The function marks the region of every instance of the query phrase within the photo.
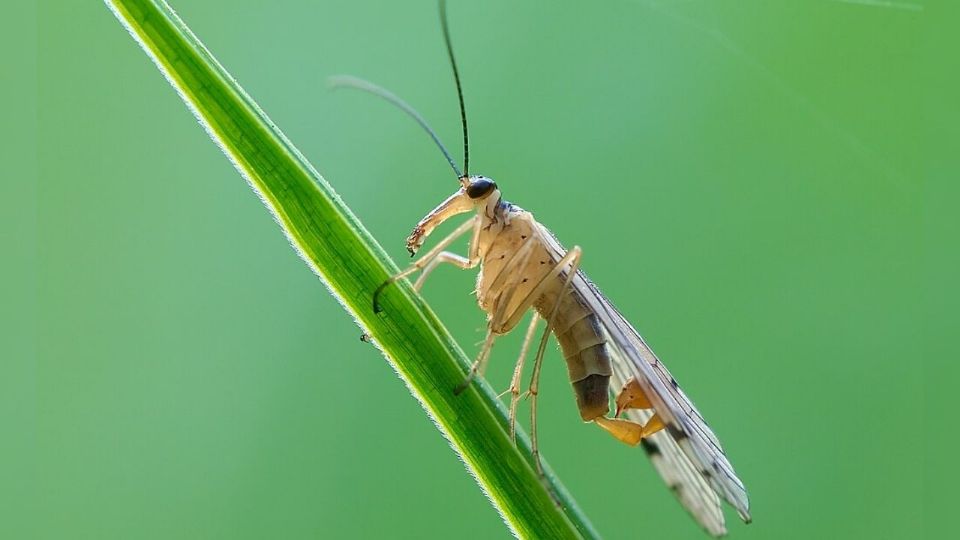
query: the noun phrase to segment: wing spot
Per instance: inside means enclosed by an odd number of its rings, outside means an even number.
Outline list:
[[[650,456],[654,456],[661,455],[661,449],[657,444],[645,438],[641,440],[641,446],[646,453]]]
[[[667,424],[667,430],[673,439],[679,441],[688,438],[688,434],[673,423]]]

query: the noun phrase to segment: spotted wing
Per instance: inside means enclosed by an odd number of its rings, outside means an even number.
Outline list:
[[[720,503],[720,497],[734,507],[745,522],[750,522],[749,503],[745,487],[734,471],[717,438],[694,405],[640,335],[582,272],[577,272],[570,285],[597,315],[609,338],[613,368],[611,388],[618,389],[632,376],[637,380],[667,428],[641,442],[656,469],[681,503],[708,532],[716,536],[725,535],[724,519]],[[546,228],[540,226],[545,243],[558,261],[566,251]],[[624,412],[634,421],[644,423],[652,416],[652,411],[631,409]]]

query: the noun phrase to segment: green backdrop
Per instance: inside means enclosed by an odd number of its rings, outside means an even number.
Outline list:
[[[948,317],[955,259],[934,259],[954,244],[945,219],[955,199],[955,103],[944,87],[954,81],[956,39],[943,34],[945,13],[925,2],[809,1],[452,2],[450,13],[471,123],[472,170],[496,178],[507,199],[534,212],[566,244],[583,246],[585,271],[641,331],[702,409],[749,489],[756,523],[747,527],[728,514],[732,538],[913,538],[934,529],[925,516],[949,492],[925,432],[939,431],[925,409],[955,407],[939,368],[923,364],[924,354],[945,364],[954,321]],[[10,101],[4,147],[10,164],[4,209],[7,252],[4,320],[9,374],[0,383],[5,429],[0,531],[4,537],[73,538],[495,538],[509,536],[496,513],[398,378],[292,250],[261,204],[104,5],[95,1],[17,5],[5,43],[22,101]],[[348,72],[381,83],[417,106],[459,156],[459,115],[433,2],[182,1],[172,3],[190,27],[336,189],[391,254],[405,259],[403,239],[418,219],[457,187],[451,171],[423,133],[399,112],[364,94],[326,91],[324,77]],[[559,355],[552,347],[542,377],[541,443],[547,458],[603,535],[609,538],[703,538],[641,454],[580,421]],[[483,317],[471,296],[474,275],[447,268],[437,271],[424,294],[469,352],[482,337]],[[506,389],[519,336],[498,343],[488,375],[495,387]]]

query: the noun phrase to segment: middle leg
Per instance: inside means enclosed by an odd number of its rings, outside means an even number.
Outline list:
[[[521,244],[497,276],[490,288],[491,291],[497,291],[497,295],[493,303],[493,312],[488,321],[486,338],[482,349],[463,382],[454,389],[455,394],[459,394],[467,388],[477,374],[482,375],[493,341],[497,336],[505,333],[498,322],[502,320],[519,284],[523,278],[522,273],[514,270],[523,267],[528,261],[534,245],[532,237]]]
[[[552,326],[561,305],[564,296],[578,270],[581,253],[579,246],[574,246],[561,259],[554,268],[531,292],[525,301],[533,302],[544,292],[548,285],[548,280],[555,279],[562,274],[564,268],[569,267],[565,278],[557,295],[557,299],[549,315],[534,361],[530,385],[528,392],[531,402],[531,450],[540,479],[545,479],[543,468],[540,456],[537,434],[537,399],[539,384],[539,376],[546,347],[550,335],[553,330]]]
[[[539,313],[534,311],[523,341],[519,357],[516,363],[510,386],[508,391],[511,395],[511,400],[509,412],[510,436],[512,441],[516,442],[516,418],[517,408],[520,398],[520,385],[525,359],[540,319]]]

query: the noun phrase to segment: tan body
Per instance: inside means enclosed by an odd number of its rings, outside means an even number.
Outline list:
[[[455,215],[472,211],[476,214],[439,243],[410,267],[392,278],[385,285],[422,270],[414,285],[419,290],[432,270],[442,263],[449,263],[465,269],[481,266],[476,289],[479,306],[489,315],[486,340],[465,382],[457,391],[462,391],[476,373],[483,373],[494,339],[514,329],[528,310],[534,310],[511,385],[511,427],[514,423],[524,359],[540,318],[548,322],[536,355],[529,391],[531,398],[531,429],[536,454],[536,398],[540,366],[548,336],[552,333],[556,336],[564,355],[581,417],[584,421],[595,422],[621,441],[633,445],[664,427],[655,414],[643,425],[627,420],[609,417],[609,381],[612,374],[607,336],[597,316],[570,283],[579,266],[580,248],[575,247],[564,253],[557,252],[547,230],[534,219],[532,214],[502,200],[495,183],[485,177],[462,177],[460,189],[420,221],[407,240],[407,249],[414,255],[428,235],[440,224]],[[650,402],[636,381],[628,381],[616,396],[617,412],[629,408],[651,408]],[[444,250],[455,240],[468,232],[472,235],[467,258]]]
[[[539,374],[549,336],[556,335],[566,361],[581,418],[599,426],[623,443],[641,446],[678,499],[711,535],[720,536],[726,531],[718,496],[735,506],[743,520],[750,522],[749,505],[745,488],[733,470],[712,430],[669,372],[638,334],[579,270],[580,248],[575,246],[568,251],[530,213],[503,201],[495,183],[483,177],[460,177],[461,188],[421,220],[407,239],[407,249],[414,255],[431,232],[450,217],[467,212],[475,214],[406,269],[383,284],[374,295],[374,308],[379,311],[376,299],[387,285],[420,271],[413,287],[418,291],[432,271],[444,262],[465,269],[480,267],[476,288],[478,303],[487,314],[487,337],[465,381],[454,392],[464,391],[476,374],[482,374],[495,339],[513,330],[529,310],[533,310],[510,386],[510,428],[513,436],[524,363],[541,317],[548,323],[535,354],[529,388],[531,446],[537,468],[542,475],[537,439],[537,401]],[[446,250],[453,242],[470,232],[467,257]],[[616,381],[615,414],[609,417],[610,381]]]
[[[530,213],[507,203],[501,203],[496,210],[497,222],[490,220],[481,229],[479,240],[480,272],[478,276],[476,292],[480,307],[487,312],[489,320],[496,320],[496,314],[501,303],[508,302],[506,312],[516,312],[523,300],[541,283],[541,289],[531,303],[541,318],[547,320],[562,349],[582,419],[587,422],[608,414],[608,383],[612,373],[605,337],[595,314],[590,311],[576,291],[565,286],[565,274],[547,277],[560,262],[541,240],[542,229]],[[505,272],[507,277],[521,276],[511,280],[513,291],[498,285],[507,281],[500,278]],[[513,258],[525,245],[528,252],[522,265]],[[495,333],[508,333],[513,328],[494,328]]]

